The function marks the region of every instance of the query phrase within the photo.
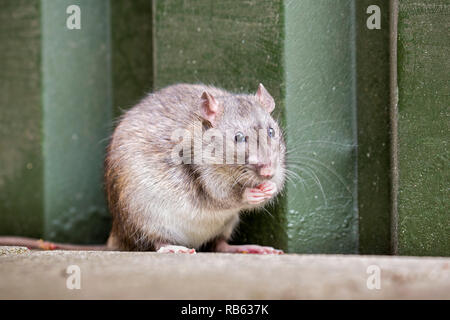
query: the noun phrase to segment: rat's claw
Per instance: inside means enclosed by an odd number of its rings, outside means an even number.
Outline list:
[[[258,204],[263,202],[267,199],[267,195],[257,188],[246,188],[244,191],[243,195],[243,199],[245,203],[252,204]]]
[[[269,198],[273,196],[277,191],[277,186],[274,182],[270,181],[267,181],[261,184],[262,185],[257,186],[258,189],[265,194],[267,198]]]
[[[281,250],[270,247],[264,247],[268,249],[266,249],[266,254],[276,254],[281,255],[279,254],[283,254],[285,253]]]
[[[163,246],[156,251],[159,253],[179,253],[196,254],[196,253],[195,249],[191,248],[183,247],[185,246],[166,245],[167,246]]]
[[[282,254],[285,253],[281,250],[276,249],[272,247],[264,246],[251,245],[247,245],[249,252],[249,253],[260,254]]]
[[[227,245],[220,247],[219,252],[237,253],[246,254],[265,254],[278,255],[283,254],[285,253],[281,250],[275,249],[271,247],[266,246],[252,245],[228,245],[227,243]]]

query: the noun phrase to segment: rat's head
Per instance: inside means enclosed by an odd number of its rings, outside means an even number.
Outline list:
[[[286,148],[282,132],[278,124],[271,115],[275,107],[275,101],[261,83],[255,95],[229,95],[216,97],[206,91],[202,95],[201,117],[207,122],[207,126],[223,136],[223,163],[214,165],[219,170],[228,172],[240,185],[255,186],[267,180],[273,181],[281,189],[284,182],[285,168],[285,156]]]

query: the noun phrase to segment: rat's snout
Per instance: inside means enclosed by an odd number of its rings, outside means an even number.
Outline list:
[[[255,164],[255,168],[258,174],[262,177],[266,179],[270,179],[273,177],[274,173],[271,163],[263,164],[265,163],[257,163],[259,164]]]

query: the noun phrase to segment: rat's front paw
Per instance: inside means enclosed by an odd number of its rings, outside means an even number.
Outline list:
[[[167,245],[161,247],[156,251],[159,253],[179,253],[196,254],[196,253],[195,249],[191,249],[183,246]]]
[[[254,205],[260,204],[268,199],[272,198],[276,193],[277,192],[277,188],[276,184],[271,181],[267,181],[263,183],[254,188],[246,188],[243,194],[243,201],[246,203]]]
[[[256,187],[260,190],[266,195],[266,197],[270,198],[277,193],[277,186],[274,182],[270,181],[267,181]]]
[[[256,188],[246,188],[244,191],[243,195],[243,199],[244,203],[249,203],[247,204],[255,205],[259,204],[263,202],[267,199],[267,197],[260,189]]]

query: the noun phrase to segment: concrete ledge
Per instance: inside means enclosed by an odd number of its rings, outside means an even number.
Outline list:
[[[138,253],[126,252],[33,251],[28,254],[18,254],[7,253],[0,256],[0,299],[419,299],[450,299],[450,258],[391,257],[383,256],[303,255],[289,254],[278,256],[201,253],[194,255],[178,255],[143,252]],[[66,284],[69,275],[66,271],[69,265],[76,265],[80,267],[81,277],[81,289],[67,289]],[[381,269],[381,288],[372,290],[367,288],[367,268],[373,264]]]

